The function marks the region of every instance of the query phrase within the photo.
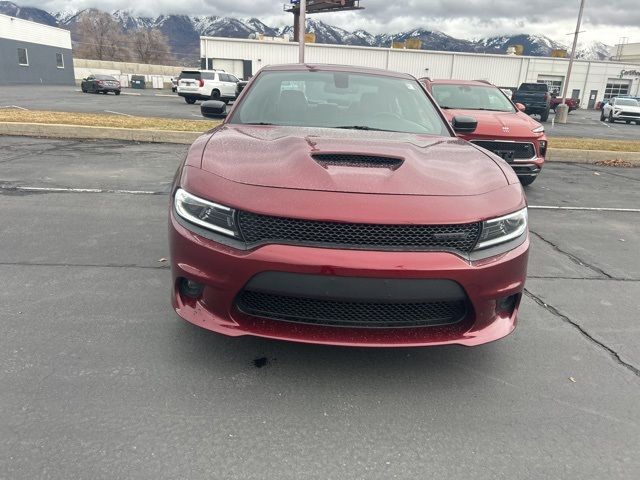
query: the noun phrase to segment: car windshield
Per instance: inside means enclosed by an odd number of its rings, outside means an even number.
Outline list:
[[[413,79],[361,73],[322,71],[268,71],[259,75],[228,122],[235,124],[259,124],[365,130],[376,130],[422,134],[451,136],[444,121],[417,81]]]
[[[511,103],[507,98],[502,91],[495,87],[489,86],[444,84],[439,85],[433,85],[432,90],[434,98],[441,108],[446,109],[490,110],[489,111],[512,112],[516,111]]]
[[[638,107],[639,105],[638,101],[634,99],[624,99],[618,98],[615,103],[620,106],[629,106]]]

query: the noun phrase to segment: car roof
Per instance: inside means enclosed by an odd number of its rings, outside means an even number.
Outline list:
[[[319,71],[370,74],[415,80],[413,76],[408,74],[382,69],[366,67],[341,65],[327,64],[312,64],[306,63],[304,64],[289,64],[269,65],[262,68],[261,71]]]

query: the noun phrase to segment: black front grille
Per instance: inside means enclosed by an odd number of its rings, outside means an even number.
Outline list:
[[[534,146],[532,143],[522,142],[509,142],[493,141],[473,140],[472,143],[488,150],[508,161],[518,159],[532,159],[536,155]]]
[[[632,117],[640,117],[640,113],[634,112],[624,112],[624,111],[619,115],[623,116]]]
[[[397,225],[329,222],[269,216],[240,211],[238,217],[240,230],[246,242],[251,246],[270,243],[334,247],[350,249],[372,249],[414,251],[435,250],[454,250],[466,253],[470,252],[477,242],[480,232],[480,223],[444,225]]]
[[[378,328],[421,327],[452,324],[461,321],[466,315],[466,304],[463,300],[402,303],[393,303],[346,301],[339,301],[289,296],[245,290],[237,297],[237,306],[240,311],[250,315],[269,319],[328,326]]]
[[[348,154],[314,154],[313,159],[324,167],[333,166],[366,167],[371,168],[386,168],[394,170],[398,168],[402,164],[402,160],[398,158],[370,155]]]

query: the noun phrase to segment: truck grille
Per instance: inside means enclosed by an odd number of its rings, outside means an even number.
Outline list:
[[[457,323],[465,317],[467,310],[465,300],[400,303],[392,303],[352,301],[341,301],[289,296],[245,290],[238,296],[236,304],[240,311],[249,315],[270,319],[317,325],[347,327],[382,328],[413,327],[422,327]]]
[[[479,223],[444,225],[402,225],[347,223],[298,219],[263,215],[240,211],[237,216],[241,233],[248,246],[254,246],[271,243],[344,248],[349,249],[372,249],[405,251],[452,250],[469,253],[477,243],[481,227]]]
[[[640,113],[634,112],[626,112],[622,111],[620,115],[622,116],[631,117],[640,117]]]
[[[494,153],[507,161],[522,159],[533,159],[536,155],[535,148],[532,142],[510,142],[498,141],[476,140],[472,140],[471,142]]]

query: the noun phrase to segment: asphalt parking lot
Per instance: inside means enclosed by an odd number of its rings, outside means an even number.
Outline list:
[[[0,478],[187,479],[392,479],[442,478],[447,479],[640,479],[640,308],[640,170],[551,163],[528,191],[532,244],[528,283],[517,330],[506,339],[477,348],[445,347],[422,349],[354,349],[301,345],[250,338],[229,339],[199,329],[178,319],[169,305],[170,280],[166,226],[168,187],[186,146],[0,137],[0,401]]]
[[[200,113],[200,101],[193,105],[186,104],[183,99],[167,90],[141,90],[123,89],[123,95],[117,96],[113,95],[83,94],[78,87],[58,86],[31,86],[27,88],[14,86],[0,86],[0,108],[12,106],[34,110],[64,111],[89,113],[112,114],[187,119],[203,119]],[[549,120],[545,125],[548,136],[563,136],[587,138],[598,138],[616,140],[640,140],[640,126],[633,124],[618,123],[611,125],[600,121],[600,112],[581,110],[570,113],[568,124],[560,125],[555,123],[555,117],[552,113]],[[538,116],[533,117],[539,121]]]

